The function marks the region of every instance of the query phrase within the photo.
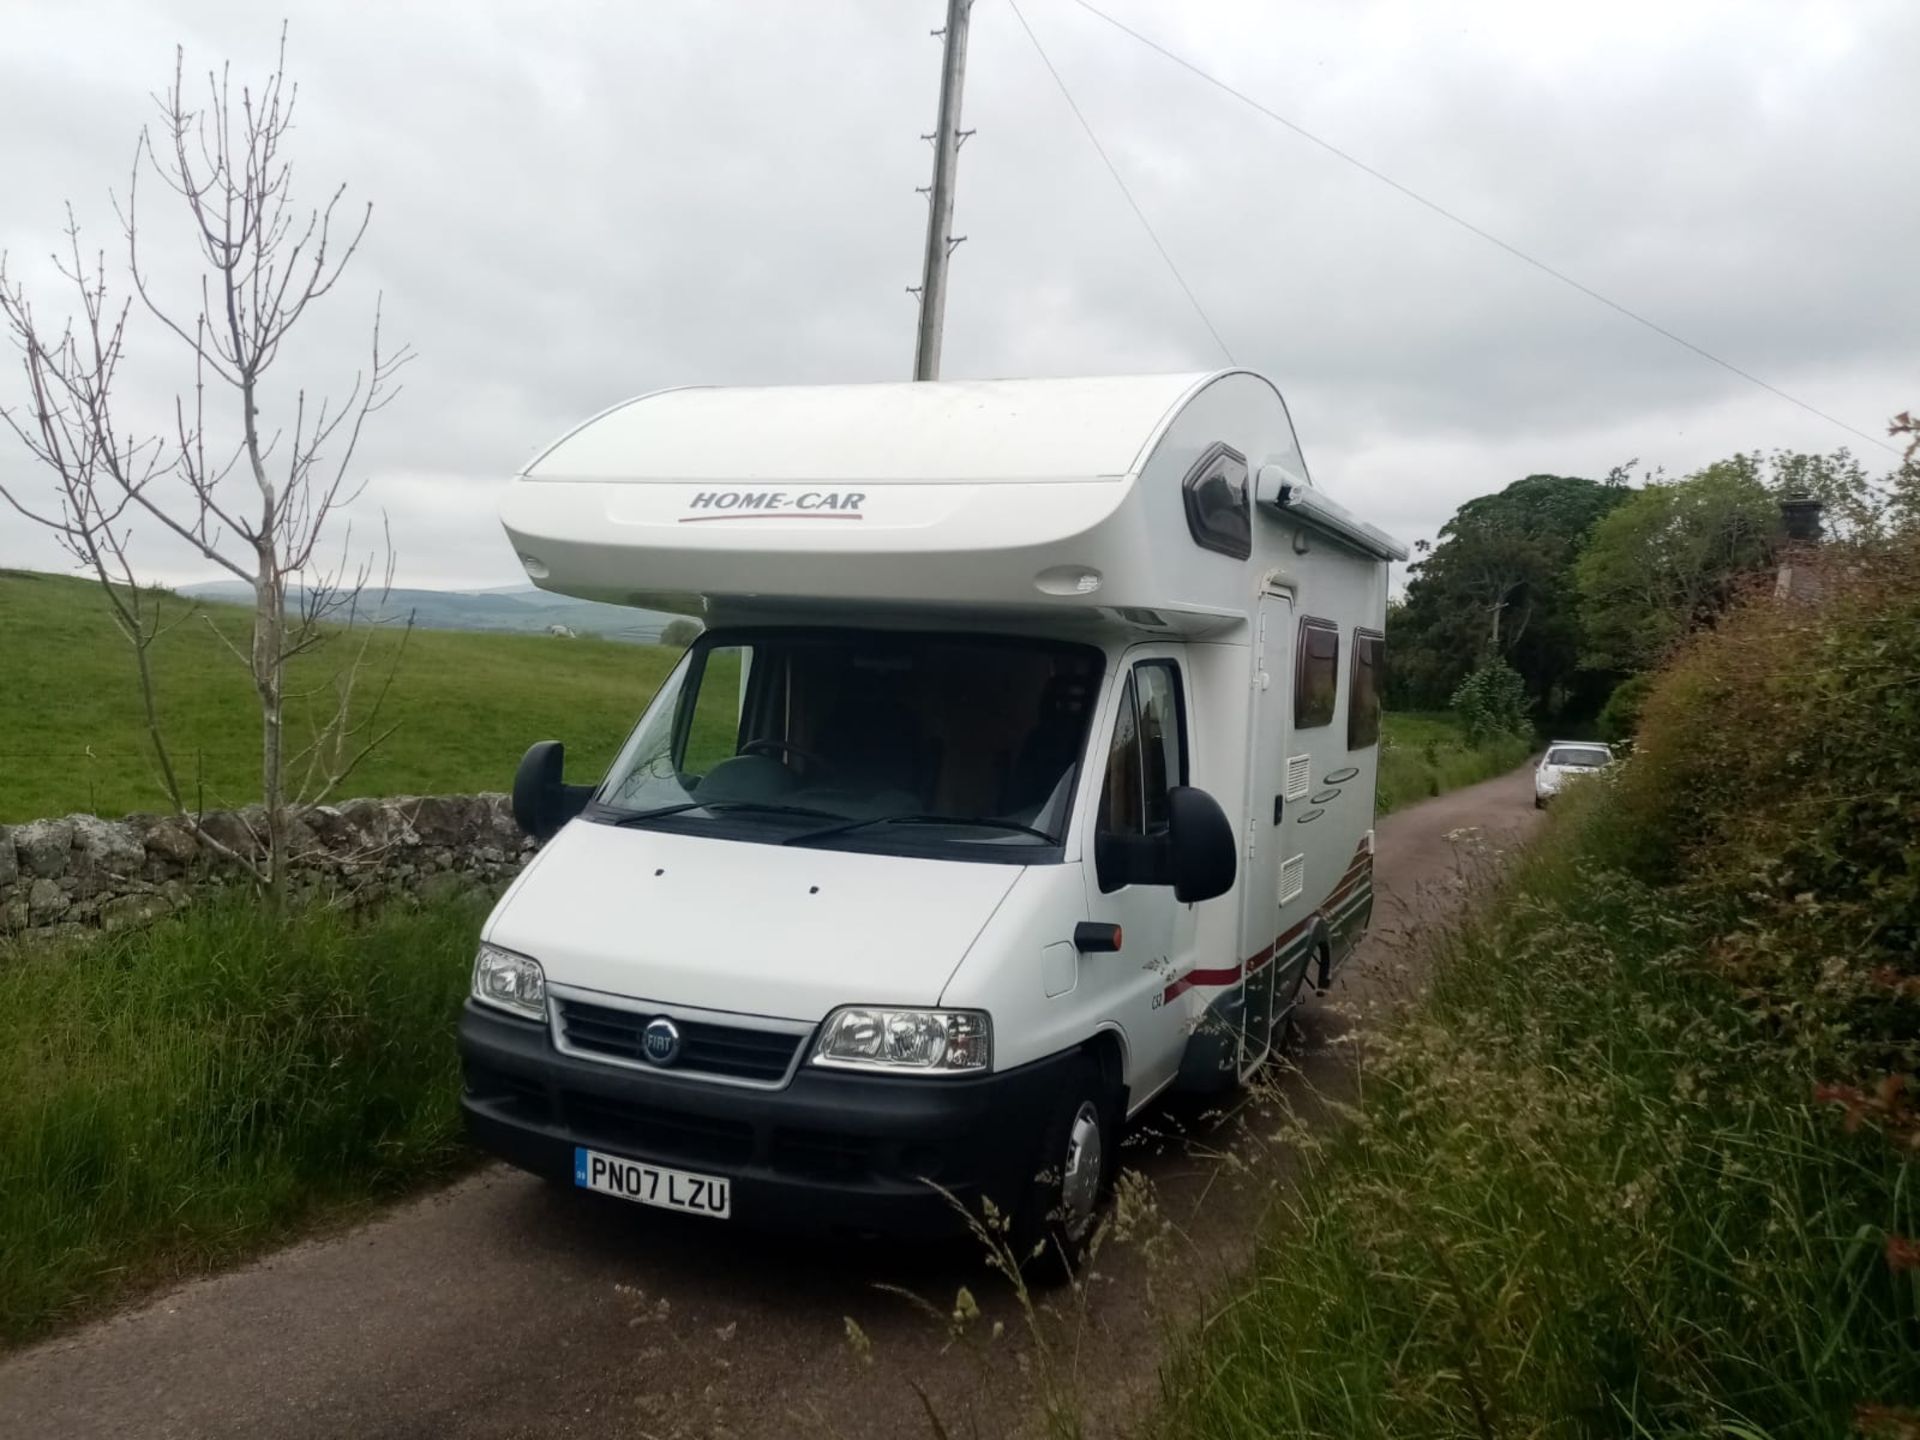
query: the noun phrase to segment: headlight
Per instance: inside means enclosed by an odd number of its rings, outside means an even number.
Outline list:
[[[481,944],[473,971],[472,992],[475,999],[523,1017],[538,1020],[546,1019],[544,972],[537,961],[487,944]]]
[[[854,1006],[834,1011],[824,1023],[811,1063],[835,1067],[892,1071],[955,1072],[987,1070],[991,1061],[991,1025],[988,1015],[979,1011],[906,1009]]]

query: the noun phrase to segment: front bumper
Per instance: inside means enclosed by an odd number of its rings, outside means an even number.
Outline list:
[[[494,1012],[468,1000],[458,1028],[464,1083],[461,1105],[469,1135],[478,1146],[533,1173],[570,1181],[575,1146],[730,1179],[734,1220],[754,1228],[825,1233],[952,1234],[966,1226],[955,1201],[977,1216],[983,1197],[1010,1214],[1040,1167],[1039,1144],[1059,1074],[1072,1053],[978,1077],[895,1077],[803,1066],[780,1090],[747,1088],[577,1059],[557,1052],[544,1025]]]

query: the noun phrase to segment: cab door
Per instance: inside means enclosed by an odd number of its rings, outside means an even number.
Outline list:
[[[1176,902],[1170,882],[1154,875],[1154,856],[1164,853],[1168,830],[1167,792],[1188,776],[1189,703],[1178,653],[1157,647],[1131,651],[1092,754],[1104,757],[1104,771],[1083,854],[1090,920],[1120,927],[1122,944],[1116,953],[1084,955],[1080,965],[1081,983],[1102,986],[1103,1011],[1121,1027],[1128,1051],[1130,1096],[1136,1106],[1173,1080],[1186,1044],[1181,1008],[1169,1003],[1176,978],[1191,969],[1195,932],[1194,907]]]

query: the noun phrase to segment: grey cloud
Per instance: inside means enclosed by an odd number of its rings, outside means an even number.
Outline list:
[[[621,7],[354,8],[303,1],[292,9],[292,65],[302,84],[297,161],[310,194],[338,178],[377,209],[351,279],[315,318],[286,380],[342,389],[362,358],[373,295],[384,291],[389,332],[419,348],[404,397],[368,436],[361,529],[388,511],[406,580],[500,582],[515,576],[491,513],[493,487],[553,435],[611,400],[667,384],[893,378],[908,369],[924,185],[936,70],[937,0]],[[1881,152],[1920,119],[1899,65],[1920,40],[1920,14],[1891,1],[1847,8],[1633,6],[1577,14],[1519,3],[1466,12],[1409,3],[1319,8],[1101,0],[1118,14],[1372,162],[1675,330],[1868,428],[1918,400],[1911,356],[1920,298],[1908,278],[1920,193],[1889,178]],[[1829,448],[1847,438],[1539,275],[1262,119],[1062,0],[1021,0],[1029,18],[1237,359],[1280,378],[1320,478],[1408,534],[1430,533],[1461,500],[1535,468],[1598,472],[1633,453],[1678,469],[1751,444]],[[947,373],[969,375],[1193,368],[1219,363],[1216,350],[1118,194],[1002,0],[978,0],[965,121],[980,131],[963,153]],[[98,236],[111,238],[105,190],[122,187],[132,139],[181,39],[198,66],[231,55],[237,77],[257,74],[276,37],[273,20],[232,0],[85,7],[26,0],[23,39],[0,53],[0,131],[10,185],[0,239],[17,257],[45,250],[69,195]],[[177,364],[144,329],[129,406],[162,415]],[[57,564],[42,540],[0,524],[0,563]],[[192,559],[154,542],[156,569],[189,575]]]

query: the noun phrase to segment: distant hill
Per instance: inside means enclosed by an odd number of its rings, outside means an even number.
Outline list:
[[[545,635],[553,625],[562,625],[577,635],[591,635],[629,643],[656,644],[663,626],[676,617],[656,611],[602,604],[553,595],[529,586],[468,591],[396,587],[383,597],[371,595],[373,619],[400,623],[411,611],[416,627],[428,629]],[[233,603],[250,602],[251,590],[241,582],[228,580],[175,587],[181,595]]]

